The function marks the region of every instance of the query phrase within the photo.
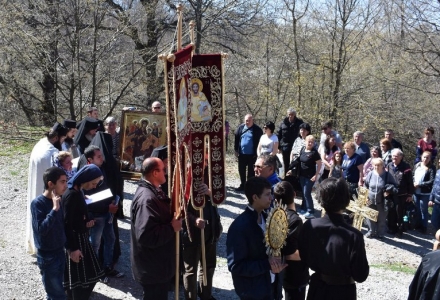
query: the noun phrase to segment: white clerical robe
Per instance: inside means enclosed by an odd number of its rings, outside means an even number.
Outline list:
[[[34,147],[30,156],[28,176],[27,205],[26,230],[26,251],[31,254],[35,254],[36,252],[33,236],[32,223],[32,219],[30,207],[31,201],[44,192],[44,188],[43,175],[44,171],[53,166],[54,156],[60,151],[52,145],[46,137],[40,140]]]

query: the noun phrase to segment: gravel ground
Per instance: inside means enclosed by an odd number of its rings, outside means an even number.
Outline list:
[[[28,160],[29,155],[23,154],[18,154],[11,157],[0,157],[0,192],[3,196],[0,202],[0,226],[1,230],[0,241],[0,299],[44,299],[45,295],[35,258],[25,253],[24,249],[25,231],[26,199]],[[358,299],[406,299],[410,282],[415,271],[423,255],[430,251],[432,244],[433,234],[432,229],[427,236],[414,231],[404,234],[403,240],[388,236],[382,241],[366,239],[367,252],[370,265],[370,275],[364,283],[357,284],[358,294]],[[224,231],[218,244],[217,268],[214,277],[214,283],[213,296],[217,299],[238,299],[234,291],[231,276],[227,269],[226,258],[226,235],[231,222],[243,211],[247,202],[243,194],[239,194],[234,191],[234,187],[238,186],[236,163],[230,157],[227,163],[227,190],[228,196],[226,202],[219,207]],[[125,186],[124,212],[127,218],[119,221],[122,255],[116,269],[126,274],[125,278],[112,279],[108,285],[98,283],[91,299],[141,299],[142,291],[139,285],[132,279],[129,258],[129,232],[130,228],[129,209],[136,187],[134,182],[126,181]],[[170,291],[169,298],[174,300],[174,295]],[[179,298],[183,299],[181,291]]]

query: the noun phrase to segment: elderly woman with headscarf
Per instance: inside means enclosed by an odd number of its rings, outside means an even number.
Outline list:
[[[55,156],[54,166],[60,168],[66,173],[67,179],[68,180],[73,177],[76,172],[76,169],[73,169],[73,165],[72,160],[73,158],[71,153],[66,151],[60,151],[56,157]]]
[[[64,207],[65,230],[67,239],[66,246],[66,264],[64,284],[69,299],[89,299],[94,287],[96,283],[103,274],[100,265],[93,249],[89,241],[89,234],[88,229],[94,225],[94,221],[89,218],[86,200],[83,191],[95,188],[103,178],[101,170],[95,165],[91,164],[85,166],[74,175],[68,182],[68,188],[63,195],[62,200]]]

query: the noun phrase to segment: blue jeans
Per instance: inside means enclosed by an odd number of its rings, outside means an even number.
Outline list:
[[[421,194],[414,194],[415,203],[417,219],[415,224],[421,225],[425,228],[427,228],[429,215],[428,214],[428,204],[430,195],[428,194],[425,195]]]
[[[113,224],[109,223],[112,213],[107,213],[100,215],[94,214],[94,220],[95,222],[94,226],[90,228],[90,242],[97,256],[99,256],[99,250],[102,236],[104,244],[103,247],[103,259],[104,267],[111,267],[113,263],[113,251],[114,247],[115,239]],[[113,220],[114,223],[118,220]]]
[[[40,274],[42,275],[42,280],[46,293],[46,299],[55,300],[66,300],[66,294],[64,289],[63,284],[65,265],[65,254],[64,249],[55,253],[47,254],[37,253],[37,263],[40,270]]]
[[[435,203],[433,207],[433,209],[431,218],[431,222],[436,231],[440,229],[440,204]]]
[[[303,194],[303,198],[305,202],[307,211],[310,213],[314,213],[314,208],[313,199],[311,194],[312,188],[315,182],[310,180],[311,179],[301,176],[300,177],[300,182]]]

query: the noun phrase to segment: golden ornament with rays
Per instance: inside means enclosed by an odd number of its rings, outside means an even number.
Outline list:
[[[286,206],[281,204],[275,200],[274,203],[274,207],[270,211],[267,218],[266,223],[265,241],[267,250],[266,249],[266,253],[271,256],[281,256],[281,251],[282,247],[286,244],[286,240],[288,231],[288,223],[286,210]]]
[[[353,194],[354,201],[350,201],[350,202],[346,209],[352,212],[353,218],[353,227],[354,227],[361,231],[363,222],[365,218],[367,218],[377,223],[378,211],[375,210],[368,207],[368,189],[362,186],[357,189],[358,193],[358,198]]]
[[[362,186],[357,188],[358,196],[352,195],[354,201],[350,200],[349,204],[345,209],[351,211],[350,218],[353,218],[352,226],[360,231],[361,231],[363,222],[365,218],[369,219],[375,222],[377,222],[378,215],[378,211],[368,207],[369,203],[368,198],[368,189]],[[325,211],[322,207],[321,217],[325,215]]]

